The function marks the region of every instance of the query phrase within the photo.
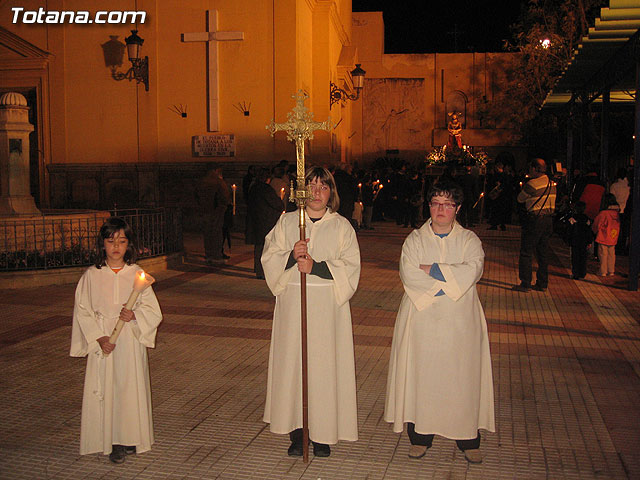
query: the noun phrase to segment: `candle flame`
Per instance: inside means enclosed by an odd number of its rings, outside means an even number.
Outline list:
[[[480,196],[482,196],[480,197],[484,196],[484,192],[481,192]]]
[[[145,279],[145,273],[143,270],[140,274],[140,278],[143,279]]]

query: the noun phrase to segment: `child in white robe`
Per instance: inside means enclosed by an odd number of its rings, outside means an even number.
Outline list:
[[[392,424],[395,432],[402,432],[405,422],[410,442],[409,457],[416,459],[423,457],[432,444],[435,434],[454,439],[469,463],[482,463],[480,429],[495,432],[494,395],[487,325],[476,287],[483,273],[484,253],[480,239],[471,231],[460,226],[455,219],[464,198],[461,187],[449,181],[441,181],[432,186],[427,196],[431,217],[420,229],[412,231],[403,245],[400,263],[400,276],[405,290],[396,319],[390,357],[384,419]]]
[[[342,440],[356,441],[358,437],[355,368],[352,325],[349,301],[355,292],[358,284],[360,271],[360,253],[354,229],[349,221],[337,213],[339,201],[333,176],[324,168],[317,167],[308,169],[306,178],[314,197],[306,201],[305,210],[307,240],[300,240],[298,212],[283,214],[266,237],[264,251],[261,258],[268,286],[276,298],[270,351],[264,421],[270,423],[271,432],[282,434],[289,433],[291,442],[288,453],[291,457],[303,455],[302,416],[300,271],[306,273],[307,296],[308,384],[309,437],[313,443],[313,452],[316,457],[330,456],[330,445]]]
[[[103,452],[114,463],[123,463],[126,455],[148,451],[154,441],[153,434],[150,384],[146,349],[154,347],[157,328],[162,319],[159,304],[150,285],[141,292],[132,310],[123,308],[132,290],[135,276],[141,269],[134,263],[136,258],[133,232],[124,220],[112,216],[101,228],[97,240],[98,257],[95,265],[88,268],[81,278],[76,289],[70,355],[76,357],[88,356],[82,407],[80,444],[80,455]],[[109,338],[119,318],[126,322],[115,345],[110,343]]]

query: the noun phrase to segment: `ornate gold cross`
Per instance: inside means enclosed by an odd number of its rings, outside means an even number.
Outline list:
[[[304,103],[309,96],[303,91],[299,89],[298,93],[292,96],[296,101],[296,106],[287,115],[287,122],[283,123],[277,123],[273,120],[266,128],[270,131],[272,136],[278,131],[286,131],[288,140],[296,143],[297,175],[297,189],[291,189],[290,201],[295,202],[299,208],[304,208],[305,200],[311,196],[305,185],[305,167],[304,146],[306,140],[310,140],[314,138],[314,131],[319,130],[331,131],[336,126],[331,124],[330,116],[325,122],[319,122],[313,121],[313,113],[309,112]]]

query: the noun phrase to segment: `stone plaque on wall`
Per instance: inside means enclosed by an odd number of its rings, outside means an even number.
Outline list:
[[[192,155],[195,157],[235,157],[235,135],[231,134],[226,135],[200,135],[192,137]]]
[[[365,156],[370,158],[381,157],[392,154],[410,157],[424,155],[426,151],[426,137],[424,115],[425,94],[424,89],[424,79],[418,78],[388,78],[384,79],[365,79],[366,94],[363,98],[363,152]]]

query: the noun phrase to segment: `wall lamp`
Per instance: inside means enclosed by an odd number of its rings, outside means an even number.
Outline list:
[[[148,56],[145,56],[142,60],[140,57],[140,51],[144,41],[141,37],[137,35],[137,30],[131,30],[132,34],[128,37],[125,38],[125,41],[129,59],[132,65],[132,67],[125,73],[117,72],[114,67],[112,71],[112,75],[115,80],[122,80],[126,79],[130,81],[135,79],[137,83],[144,83],[146,91],[149,91],[149,71]]]
[[[344,89],[340,88],[332,82],[330,82],[330,110],[334,103],[345,100],[349,100],[353,101],[357,100],[364,85],[364,79],[366,72],[360,68],[360,64],[356,64],[356,68],[350,72],[353,80],[354,89],[356,93],[352,94],[347,93]]]

